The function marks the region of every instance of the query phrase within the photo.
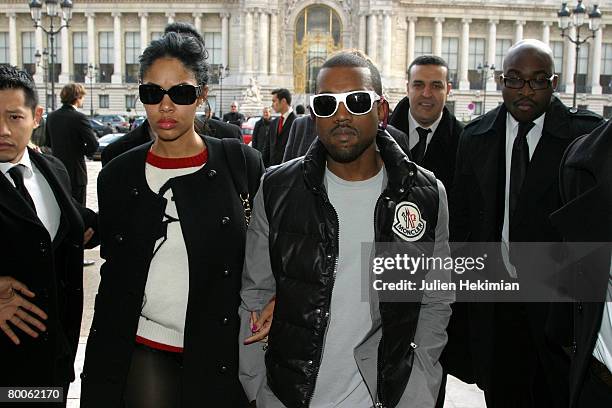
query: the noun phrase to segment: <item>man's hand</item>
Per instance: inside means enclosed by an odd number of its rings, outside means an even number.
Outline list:
[[[258,318],[256,312],[251,312],[251,330],[253,335],[244,340],[245,345],[251,344],[260,341],[267,341],[267,337],[272,323],[275,304],[275,297],[273,297],[263,309]]]
[[[83,245],[86,245],[93,236],[94,235],[94,231],[93,228],[89,227],[84,233]]]
[[[28,325],[34,326],[40,331],[45,331],[46,327],[37,317],[46,320],[47,316],[45,312],[21,296],[23,295],[32,298],[36,295],[32,292],[22,283],[9,276],[0,276],[0,328],[16,345],[20,345],[20,340],[9,325],[8,322],[20,329],[27,334],[34,338],[38,337],[38,333]],[[35,317],[31,314],[38,315]]]

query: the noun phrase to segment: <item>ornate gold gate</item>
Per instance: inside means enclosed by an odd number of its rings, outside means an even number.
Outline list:
[[[296,33],[294,47],[294,87],[295,93],[314,93],[316,86],[316,78],[319,70],[328,55],[342,48],[340,39],[341,27],[339,16],[331,8],[321,5],[313,5],[303,10],[298,17],[296,24]]]

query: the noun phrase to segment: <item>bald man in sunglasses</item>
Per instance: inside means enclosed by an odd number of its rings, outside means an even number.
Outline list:
[[[323,63],[317,79],[318,93],[311,98],[310,105],[318,137],[305,156],[269,169],[255,198],[252,220],[248,231],[240,313],[242,322],[241,339],[250,338],[240,351],[240,377],[249,399],[259,407],[323,407],[352,408],[391,407],[434,407],[443,373],[438,360],[446,341],[446,329],[454,292],[420,292],[417,301],[397,298],[392,302],[369,283],[368,264],[362,264],[363,255],[377,258],[382,255],[380,243],[390,243],[407,251],[417,250],[433,257],[448,257],[448,212],[444,186],[429,172],[412,163],[385,129],[389,106],[383,97],[379,71],[365,57],[350,52],[340,52]],[[258,333],[268,331],[257,318],[272,297],[275,303],[267,344],[250,342]],[[424,280],[450,281],[446,271],[432,269],[420,275]],[[362,249],[362,243],[376,243],[374,253]]]

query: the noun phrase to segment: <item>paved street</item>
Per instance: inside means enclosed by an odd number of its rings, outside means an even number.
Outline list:
[[[99,271],[101,264],[98,249],[86,251],[85,258],[95,260],[95,265],[84,268],[84,308],[80,342],[75,365],[75,369],[77,380],[71,385],[68,397],[68,408],[74,408],[79,407],[80,385],[79,375],[82,371],[85,345],[93,316],[94,299],[99,283]],[[450,376],[448,380],[445,408],[485,408],[483,393],[475,386],[466,384]],[[101,166],[100,162],[87,162],[89,181],[87,199],[87,207],[97,211],[96,179]]]

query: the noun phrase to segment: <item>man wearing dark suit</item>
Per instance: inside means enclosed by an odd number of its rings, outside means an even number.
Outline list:
[[[296,116],[291,106],[292,94],[286,89],[280,88],[272,91],[272,109],[281,115],[273,120],[271,124],[268,141],[264,147],[262,154],[265,167],[279,164],[282,162],[285,149],[293,121],[295,120]]]
[[[457,146],[463,126],[445,106],[446,101],[452,85],[448,80],[448,65],[441,57],[426,55],[416,58],[408,67],[407,96],[398,103],[390,119],[389,124],[399,129],[408,135],[412,159],[416,163],[433,172],[444,184],[450,192],[452,186]]]
[[[0,274],[0,347],[2,351],[3,368],[0,372],[0,385],[4,387],[63,387],[65,399],[69,383],[74,380],[73,366],[79,338],[83,296],[82,289],[84,226],[96,223],[95,214],[79,206],[70,194],[70,179],[65,167],[57,158],[42,155],[27,147],[32,131],[41,118],[42,110],[37,104],[37,92],[30,75],[14,67],[4,66],[0,68],[0,256],[2,263]],[[65,406],[65,404],[43,404],[37,406]],[[91,236],[92,229],[87,230],[85,241]]]
[[[538,40],[525,40],[513,45],[505,58],[501,77],[503,104],[467,125],[459,141],[450,217],[451,240],[458,242],[496,242],[497,253],[488,253],[487,270],[489,276],[502,275],[508,282],[521,278],[520,255],[510,251],[510,242],[559,242],[561,238],[550,222],[549,215],[561,206],[558,187],[558,169],[564,151],[576,137],[590,131],[603,120],[593,112],[570,109],[552,95],[558,81],[550,48]],[[468,308],[469,321],[463,332],[468,340],[465,354],[469,359],[465,372],[472,372],[476,383],[484,390],[488,408],[567,407],[567,374],[558,365],[563,353],[549,344],[543,333],[549,306],[545,303],[469,303]]]
[[[240,128],[245,119],[244,115],[238,111],[238,104],[235,100],[231,105],[231,111],[223,115],[223,122],[235,125]]]
[[[560,230],[566,242],[586,242],[609,243],[580,260],[576,271],[576,279],[581,280],[597,276],[595,287],[605,288],[605,299],[599,302],[582,302],[573,304],[573,316],[563,313],[557,316],[562,320],[573,320],[574,324],[569,382],[570,408],[603,408],[612,406],[612,272],[610,244],[612,240],[612,121],[600,126],[589,135],[583,136],[570,145],[562,161],[560,176],[561,194],[564,206],[551,216],[552,223]],[[568,222],[568,220],[579,220],[579,222]]]
[[[265,144],[269,137],[270,127],[272,121],[271,118],[271,107],[264,107],[262,113],[261,119],[256,122],[253,130],[251,146],[252,147],[261,152],[262,152]]]
[[[81,204],[85,206],[86,196],[87,174],[84,157],[92,155],[98,147],[98,143],[88,118],[76,109],[82,107],[86,92],[84,86],[80,84],[71,83],[64,86],[60,95],[63,106],[48,115],[46,127],[47,140],[51,147],[53,155],[61,160],[70,174],[72,196]]]
[[[114,158],[125,152],[150,141],[156,137],[151,130],[147,120],[144,120],[142,124],[107,146],[101,153],[102,166],[104,166]],[[204,122],[200,122],[196,124],[196,132],[203,134],[208,134],[219,139],[228,138],[235,138],[242,141],[241,129],[237,126],[214,119],[209,119]]]

